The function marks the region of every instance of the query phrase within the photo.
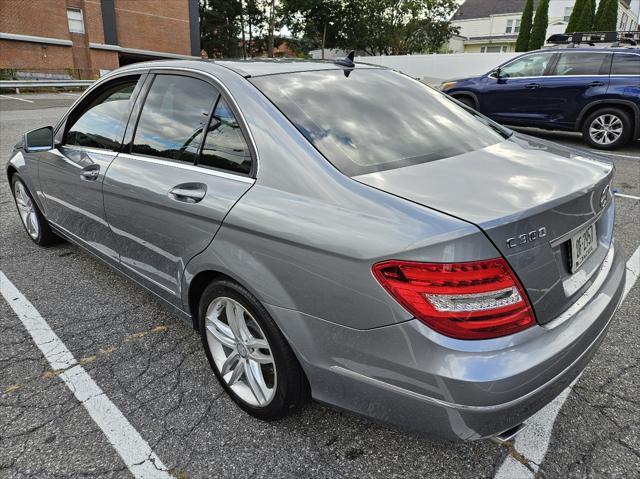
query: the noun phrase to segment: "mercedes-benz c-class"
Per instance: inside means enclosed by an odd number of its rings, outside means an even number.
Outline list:
[[[614,243],[613,165],[596,156],[510,131],[442,93],[397,72],[345,60],[337,62],[287,61],[167,61],[131,65],[105,75],[83,94],[56,125],[27,132],[12,154],[7,171],[19,214],[28,236],[42,247],[61,237],[77,244],[152,292],[198,331],[210,366],[228,395],[246,412],[263,419],[280,418],[312,399],[400,427],[450,439],[481,439],[513,430],[567,387],[585,367],[602,341],[622,295],[625,270]]]

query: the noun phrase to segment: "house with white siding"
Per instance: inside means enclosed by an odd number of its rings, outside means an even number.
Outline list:
[[[466,0],[458,9],[452,18],[452,24],[460,28],[459,35],[449,43],[449,51],[456,53],[464,52],[487,53],[514,52],[520,26],[520,21],[526,0]],[[546,37],[558,33],[564,33],[576,0],[550,0],[549,7],[549,21]],[[637,30],[639,21],[638,0],[619,0],[618,17],[618,30]],[[537,8],[538,0],[533,3]]]

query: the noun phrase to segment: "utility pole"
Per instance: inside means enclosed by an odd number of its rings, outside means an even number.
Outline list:
[[[271,0],[270,7],[269,31],[268,34],[268,57],[273,59],[274,55],[274,38],[275,16],[275,0]]]
[[[242,37],[242,45],[243,59],[246,60],[247,56],[246,42],[245,35],[244,11],[244,4],[243,0],[241,0],[240,3],[240,17],[241,21]]]

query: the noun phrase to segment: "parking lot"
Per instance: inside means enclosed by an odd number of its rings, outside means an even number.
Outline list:
[[[413,435],[314,403],[292,417],[273,423],[260,422],[244,413],[224,394],[208,365],[197,333],[156,301],[154,297],[79,248],[66,243],[43,249],[33,244],[22,229],[4,172],[13,146],[23,131],[55,123],[75,97],[74,93],[30,95],[0,95],[0,269],[7,279],[1,290],[9,302],[19,298],[8,282],[35,308],[18,311],[2,298],[0,303],[0,477],[26,478],[91,477],[129,477],[137,470],[124,462],[114,445],[114,438],[63,380],[64,370],[53,369],[25,326],[25,319],[41,317],[154,454],[143,459],[158,470],[138,477],[166,477],[165,471],[178,478],[231,477],[418,477],[422,478],[529,477],[639,477],[640,469],[640,287],[632,281],[640,272],[640,141],[636,141],[620,151],[606,154],[617,166],[614,187],[617,191],[616,241],[628,264],[628,293],[599,352],[573,387],[533,418],[532,423],[511,445],[491,442],[449,443]],[[564,144],[584,147],[577,134],[525,131]]]

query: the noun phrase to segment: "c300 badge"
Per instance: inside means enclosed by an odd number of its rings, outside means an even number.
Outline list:
[[[540,228],[529,232],[524,234],[519,235],[515,237],[507,239],[506,243],[508,248],[511,248],[533,242],[541,238],[546,237],[547,233],[546,227],[542,227]]]

